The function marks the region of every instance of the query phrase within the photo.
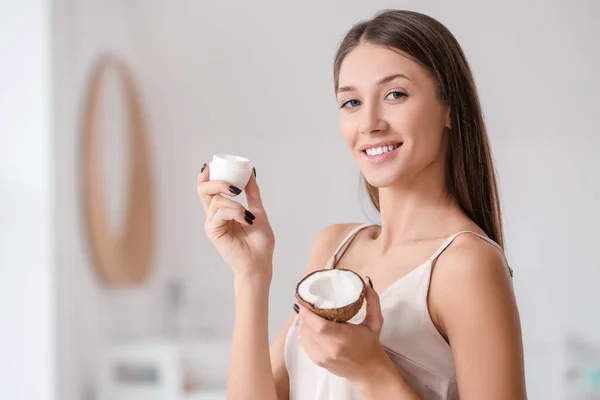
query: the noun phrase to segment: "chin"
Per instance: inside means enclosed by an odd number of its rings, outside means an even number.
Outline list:
[[[374,173],[370,174],[365,174],[365,180],[372,186],[379,188],[383,188],[392,186],[403,179],[403,174],[397,172],[394,174],[378,174]]]

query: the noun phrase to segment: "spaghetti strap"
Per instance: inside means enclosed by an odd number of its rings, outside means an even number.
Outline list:
[[[356,235],[363,229],[370,226],[375,225],[372,223],[366,223],[359,225],[351,230],[342,241],[338,246],[328,261],[326,265],[325,269],[329,269],[335,267],[340,258]]]
[[[489,238],[485,236],[475,232],[471,231],[460,231],[450,236],[430,258],[428,262],[433,263],[441,254],[459,235],[467,233],[472,234],[482,239],[498,249],[501,253],[508,265],[508,259],[507,260],[503,250],[496,242]],[[509,272],[511,277],[513,277],[513,269],[509,266],[508,266]]]

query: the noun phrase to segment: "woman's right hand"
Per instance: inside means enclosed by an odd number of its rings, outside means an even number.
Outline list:
[[[270,281],[272,276],[272,261],[274,249],[274,235],[263,206],[255,176],[253,173],[245,189],[248,207],[248,211],[239,203],[222,195],[236,196],[240,193],[239,189],[222,180],[209,181],[209,168],[206,164],[204,169],[198,178],[198,193],[206,213],[205,232],[207,236],[233,271],[235,276],[256,277]]]

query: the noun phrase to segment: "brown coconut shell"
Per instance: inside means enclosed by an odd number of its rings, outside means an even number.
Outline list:
[[[366,294],[366,285],[363,279],[356,272],[346,269],[340,269],[342,271],[348,271],[358,276],[363,284],[363,288],[359,297],[356,301],[343,307],[330,309],[325,309],[319,308],[304,300],[299,294],[299,287],[306,279],[314,274],[321,273],[330,270],[328,269],[323,269],[315,271],[307,275],[297,284],[295,293],[297,302],[301,305],[322,318],[335,322],[346,322],[355,316],[362,307]]]

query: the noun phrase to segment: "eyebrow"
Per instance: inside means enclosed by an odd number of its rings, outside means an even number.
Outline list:
[[[377,81],[377,86],[382,85],[390,82],[396,79],[401,78],[405,79],[410,81],[411,79],[407,76],[401,73],[396,74],[392,75],[382,78]],[[353,91],[357,91],[356,87],[352,86],[342,86],[344,87],[339,87],[337,91],[338,93],[345,92]]]

